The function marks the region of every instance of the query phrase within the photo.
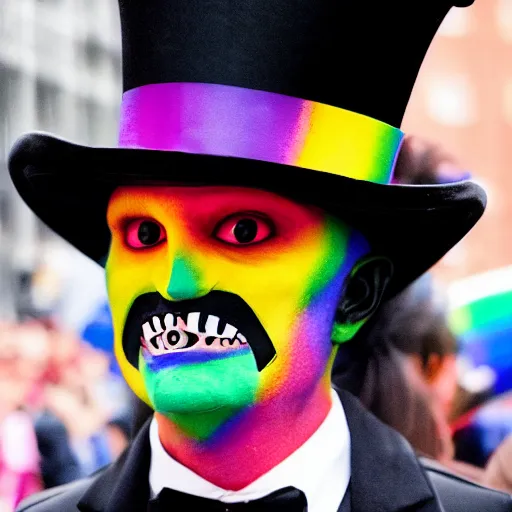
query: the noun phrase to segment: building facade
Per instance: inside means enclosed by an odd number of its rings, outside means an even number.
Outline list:
[[[9,179],[6,164],[7,153],[12,144],[21,133],[33,130],[48,131],[70,140],[89,145],[116,145],[118,112],[121,94],[120,30],[117,0],[0,0],[0,263],[0,315],[7,315],[15,295],[20,289],[19,284],[24,282],[40,261],[45,249],[62,243],[33,215],[19,198]]]

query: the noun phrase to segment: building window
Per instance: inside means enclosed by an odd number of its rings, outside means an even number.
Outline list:
[[[5,147],[8,136],[7,130],[8,132],[9,116],[9,68],[5,67],[1,62],[0,65],[0,113],[1,117],[0,124],[0,163],[5,159]]]
[[[89,100],[86,104],[89,127],[89,131],[88,136],[89,144],[99,146],[115,146],[118,140],[118,121],[119,117],[118,110]]]
[[[18,104],[25,99],[21,95],[23,90],[22,85],[22,80],[23,76],[20,71],[4,65],[0,62],[0,154],[0,158],[5,157],[5,149],[4,144],[11,140],[13,134],[12,132],[14,121],[19,119]]]
[[[90,119],[89,112],[87,108],[87,100],[78,96],[73,98],[75,114],[74,133],[74,139],[83,144],[90,145],[91,134]]]
[[[445,37],[455,38],[467,36],[470,30],[471,21],[470,17],[472,13],[471,9],[465,8],[452,8],[445,18],[439,29],[438,34]]]
[[[58,87],[39,78],[36,82],[36,94],[37,118],[38,128],[47,131],[54,131],[58,130],[60,118],[59,117],[60,97]]]
[[[86,64],[88,68],[94,72],[100,67],[103,60],[104,49],[100,42],[94,36],[88,35],[84,41],[83,50]]]
[[[0,190],[0,221],[1,231],[10,234],[12,233],[12,212],[10,199],[9,194],[6,190]],[[7,174],[7,170],[6,166],[2,165],[2,173]]]
[[[463,74],[448,74],[431,78],[426,84],[426,107],[429,116],[441,125],[460,127],[470,125],[476,122],[477,114],[477,108],[475,95],[472,84],[467,76]]]

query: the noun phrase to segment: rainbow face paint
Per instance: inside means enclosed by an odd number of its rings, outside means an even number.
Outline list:
[[[139,148],[242,158],[290,165],[381,184],[391,183],[394,166],[403,138],[402,131],[385,123],[360,114],[333,106],[273,93],[225,85],[198,83],[161,83],[138,87],[124,93],[122,101],[119,146],[125,148]]]
[[[130,310],[123,334],[123,349],[131,364],[141,369],[146,389],[151,391],[150,400],[157,411],[205,412],[213,407],[235,409],[253,401],[258,382],[258,375],[276,356],[275,348],[258,319],[247,304],[238,296],[225,292],[213,291],[200,298],[176,301],[166,300],[157,292],[145,294],[137,298]],[[211,395],[216,395],[215,406],[211,402]],[[205,379],[209,384],[208,393],[204,388]],[[201,378],[197,378],[198,368],[202,373]]]
[[[333,355],[331,336],[336,308],[345,278],[358,260],[370,250],[365,241],[341,222],[312,207],[303,206],[269,192],[231,187],[122,187],[114,193],[109,205],[108,221],[112,234],[112,244],[106,268],[109,295],[114,325],[116,354],[126,380],[139,397],[197,441],[219,442],[239,427],[259,408],[278,403],[283,407],[304,399],[320,382],[326,404],[330,399],[330,365]],[[194,415],[202,415],[200,423],[193,421]],[[245,442],[235,436],[230,443]]]

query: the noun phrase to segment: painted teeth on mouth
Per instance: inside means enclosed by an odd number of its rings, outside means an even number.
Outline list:
[[[187,315],[186,323],[181,316],[170,313],[163,315],[155,315],[142,325],[142,335],[140,339],[142,345],[153,355],[159,355],[178,350],[182,351],[199,349],[215,351],[221,351],[237,349],[247,344],[246,338],[233,325],[226,323],[222,326],[219,317],[198,312],[192,312]]]

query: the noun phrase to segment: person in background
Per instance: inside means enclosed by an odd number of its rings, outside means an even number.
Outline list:
[[[34,421],[40,456],[42,478],[46,489],[74,481],[95,471],[113,460],[107,433],[107,422],[123,405],[122,397],[113,393],[109,381],[109,357],[102,351],[95,349],[82,341],[75,333],[61,327],[48,318],[31,321],[19,326],[18,330],[26,336],[22,345],[29,347],[41,347],[43,338],[48,348],[46,360],[40,371],[31,395],[30,408]]]
[[[512,434],[508,435],[512,430],[512,392],[495,399],[486,387],[468,390],[461,378],[457,363],[458,341],[450,328],[445,305],[441,303],[431,280],[425,276],[407,290],[389,306],[387,313],[393,316],[393,307],[396,322],[400,324],[403,330],[399,332],[397,324],[389,333],[393,345],[405,353],[405,370],[411,380],[423,385],[430,398],[431,407],[440,431],[444,431],[445,445],[451,448],[440,459],[455,472],[491,487],[512,492]],[[394,178],[396,183],[407,184],[433,184],[453,182],[470,178],[470,173],[463,168],[455,157],[441,145],[416,136],[408,136],[405,140],[395,168]],[[409,301],[409,307],[399,306],[396,301]],[[385,307],[378,314],[386,314]],[[449,443],[447,427],[451,434]],[[410,335],[404,336],[407,331]]]
[[[28,350],[23,344],[15,326],[8,324],[3,324],[0,328],[0,485],[0,512],[11,512],[22,500],[43,488],[39,466],[40,460],[35,432],[31,416],[24,408],[29,400],[34,380],[37,376],[40,359],[44,357],[44,346],[39,350],[35,349],[32,353],[33,357],[27,360]]]
[[[438,294],[431,275],[427,273],[391,303],[384,306],[382,312],[388,319],[388,335],[391,343],[405,355],[406,373],[417,375],[426,385],[439,409],[445,418],[449,418],[451,413],[458,386],[457,357],[458,346],[457,341],[448,324],[445,304]]]
[[[130,441],[132,433],[131,429],[132,415],[132,411],[127,411],[122,414],[120,414],[108,421],[106,428],[106,433],[108,445],[112,460],[116,460],[126,448]]]
[[[104,396],[108,393],[104,383],[107,377],[109,361],[105,354],[77,341],[79,348],[79,354],[67,365],[61,363],[58,368],[58,380],[47,384],[45,391],[45,409],[61,421],[67,431],[72,449],[79,461],[83,475],[88,475],[112,461],[110,454],[104,428],[113,413],[109,406],[109,400]],[[74,344],[72,338],[65,341],[66,335],[62,333],[58,338],[65,343]],[[75,353],[70,350],[70,355]]]
[[[431,185],[451,183],[468,179],[471,177],[471,173],[463,168],[459,163],[456,157],[439,144],[422,137],[414,135],[407,135],[404,139],[400,153],[398,157],[393,177],[394,184],[409,185]]]
[[[509,434],[507,437],[499,446],[495,451],[487,464],[484,475],[483,482],[490,487],[512,493],[512,434]]]
[[[39,450],[41,475],[45,489],[49,489],[61,485],[66,484],[85,476],[85,474],[77,456],[72,447],[68,432],[64,423],[54,414],[47,410],[43,410],[34,418],[38,449]]]
[[[436,414],[451,421],[464,393],[458,381],[457,358],[458,342],[449,325],[446,299],[441,286],[435,284],[431,273],[427,273],[392,301],[381,308],[378,321],[379,329],[384,328],[391,344],[405,354],[404,364],[406,373],[422,385],[433,401]],[[396,163],[394,178],[395,184],[421,185],[431,185],[452,183],[468,179],[472,176],[443,145],[415,135],[406,136]]]
[[[0,512],[12,512],[21,500],[42,489],[49,489],[84,477],[114,460],[126,445],[126,418],[117,412],[125,407],[118,393],[114,395],[108,383],[109,373],[109,361],[105,353],[89,346],[73,333],[60,327],[48,318],[27,317],[23,322],[0,324]]]
[[[400,294],[384,303],[371,320],[350,344],[349,351],[338,354],[333,369],[333,380],[339,387],[348,388],[359,398],[364,405],[380,419],[400,432],[420,454],[439,460],[452,460],[454,450],[445,408],[449,406],[453,386],[444,385],[443,391],[438,391],[438,380],[446,379],[443,374],[450,371],[452,364],[444,361],[445,356],[450,362],[453,355],[453,341],[444,328],[443,316],[432,304],[432,297],[428,290],[429,277],[424,277],[413,283]]]
[[[333,377],[340,387],[348,387],[376,416],[399,431],[421,453],[437,459],[452,460],[454,450],[447,418],[457,389],[456,358],[457,342],[448,327],[443,303],[434,291],[431,275],[427,273],[395,297],[385,302],[376,313],[357,335],[350,348],[351,356],[346,351],[338,353],[333,370]],[[430,185],[466,179],[469,173],[462,171],[454,158],[439,145],[415,136],[406,136],[397,159],[393,180],[395,184]]]
[[[338,356],[333,369],[333,380],[343,387],[349,387],[375,415],[404,435],[417,452],[440,462],[454,472],[479,483],[512,492],[509,477],[511,471],[507,456],[511,452],[512,440],[505,441],[490,459],[487,466],[474,464],[465,458],[457,460],[460,455],[454,444],[451,421],[468,397],[459,383],[457,362],[458,342],[449,326],[445,300],[429,274],[425,274],[401,293],[384,304],[358,335],[359,340],[351,350],[356,364],[350,364],[350,358]],[[431,184],[442,183],[470,177],[440,145],[412,136],[406,138],[398,159],[394,177],[396,183],[411,184]]]

